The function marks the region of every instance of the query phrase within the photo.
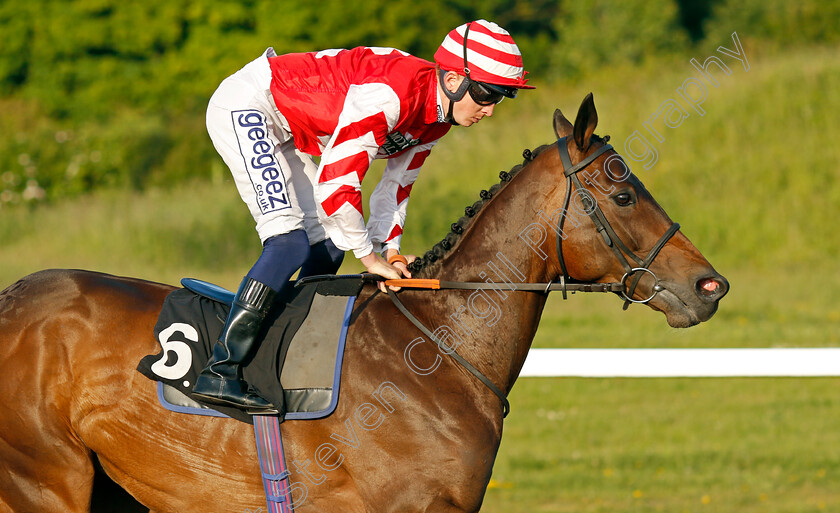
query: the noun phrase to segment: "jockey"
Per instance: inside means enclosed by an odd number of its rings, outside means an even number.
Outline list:
[[[244,409],[254,414],[273,413],[278,410],[241,379],[241,364],[255,349],[261,325],[280,291],[299,268],[299,277],[337,272],[346,251],[352,251],[369,272],[391,279],[411,276],[406,266],[414,257],[399,254],[409,192],[433,146],[454,125],[469,126],[494,113],[495,105],[505,98],[514,98],[519,88],[528,88],[520,51],[509,33],[491,21],[477,20],[452,29],[434,55],[435,64],[395,49],[362,47],[277,56],[272,48],[221,83],[209,102],[206,127],[215,147],[230,169],[239,193],[253,215],[264,250],[239,287],[228,318],[209,360],[192,391],[206,402]],[[383,174],[370,199],[370,216],[366,224],[363,215],[361,182],[374,158],[389,159]]]

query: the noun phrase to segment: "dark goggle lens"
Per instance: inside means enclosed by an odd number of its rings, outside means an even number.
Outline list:
[[[468,91],[473,101],[479,105],[487,106],[499,103],[505,98],[505,95],[500,92],[491,89],[482,83],[473,81],[470,85]]]

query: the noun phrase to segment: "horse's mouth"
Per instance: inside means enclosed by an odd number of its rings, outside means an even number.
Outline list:
[[[687,328],[698,324],[711,318],[716,311],[718,303],[700,303],[699,300],[686,302],[681,296],[671,289],[675,288],[668,284],[662,283],[663,289],[648,303],[650,307],[664,314],[669,325],[675,328]]]

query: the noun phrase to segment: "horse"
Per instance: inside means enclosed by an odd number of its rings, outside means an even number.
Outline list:
[[[320,420],[283,422],[281,427],[297,511],[474,513],[481,507],[502,435],[504,411],[497,393],[450,357],[455,350],[506,395],[514,385],[534,337],[550,289],[566,291],[600,288],[663,313],[671,327],[686,327],[711,319],[729,285],[683,234],[604,139],[594,134],[598,116],[591,93],[584,99],[573,125],[558,109],[553,118],[558,144],[540,146],[483,196],[436,246],[412,264],[415,278],[480,283],[505,283],[485,290],[400,290],[399,299],[422,325],[433,327],[438,344],[423,335],[374,284],[366,285],[355,299],[344,359],[340,400],[334,414]],[[159,407],[153,383],[134,369],[141,358],[160,349],[152,334],[161,305],[173,286],[79,270],[45,270],[26,276],[0,294],[0,513],[90,512],[95,481],[102,472],[151,513],[254,512],[266,504],[251,427],[236,420],[173,413]],[[642,264],[629,267],[617,257],[616,248]],[[592,228],[596,218],[606,220],[609,228]],[[586,179],[570,193],[579,170]],[[516,283],[541,285],[519,290]]]

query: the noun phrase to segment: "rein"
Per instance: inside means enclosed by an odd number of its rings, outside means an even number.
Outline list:
[[[384,280],[385,285],[395,286],[407,288],[439,290],[448,289],[475,290],[485,290],[530,291],[547,293],[553,291],[584,292],[611,292],[620,293],[623,288],[622,283],[567,283],[562,276],[558,282],[538,283],[490,282],[471,282],[449,281],[433,279],[392,279]]]
[[[479,380],[498,396],[502,403],[503,407],[503,418],[507,416],[510,410],[510,404],[504,392],[497,387],[494,383],[459,354],[452,347],[450,351],[445,350],[446,345],[441,341],[410,312],[398,298],[395,292],[387,288],[388,294],[392,301],[399,311],[433,342]]]

